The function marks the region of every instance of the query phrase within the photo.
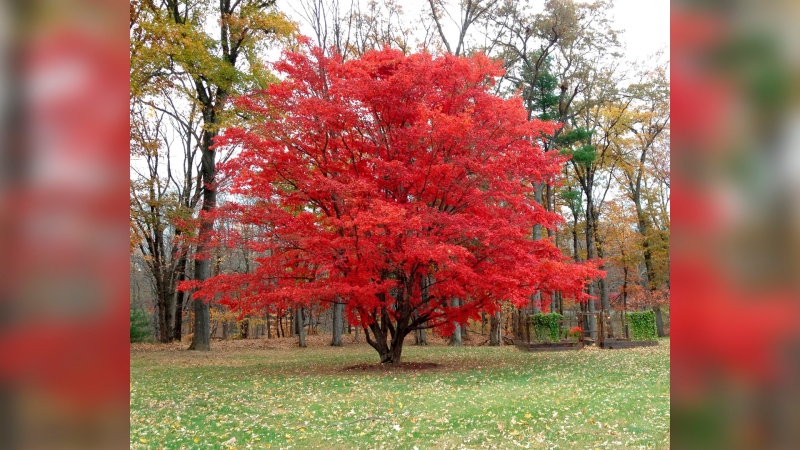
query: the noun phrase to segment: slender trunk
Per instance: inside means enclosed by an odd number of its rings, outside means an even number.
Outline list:
[[[541,297],[541,293],[542,292],[538,291],[531,296],[530,310],[532,314],[542,313],[541,305],[542,307]]]
[[[168,302],[166,298],[168,294],[167,289],[163,280],[156,282],[156,297],[158,326],[158,338],[159,342],[164,343],[170,342],[171,338],[169,318],[170,318]],[[162,276],[159,272],[157,276]]]
[[[587,191],[586,220],[585,238],[587,251],[587,261],[597,257],[594,235],[594,206],[591,194],[591,190]],[[590,314],[588,322],[588,328],[589,334],[592,339],[597,339],[597,328],[596,317]],[[588,301],[588,312],[592,313],[596,312],[594,299]],[[589,286],[589,294],[595,296],[596,294],[594,281]]]
[[[573,247],[573,258],[576,262],[580,261],[579,249],[578,244],[579,240],[578,239],[577,218],[577,214],[573,212],[573,225],[572,229]]]
[[[333,305],[333,311],[332,335],[332,339],[331,346],[342,346],[343,318],[344,305],[341,301],[341,298],[337,297],[336,301]]]
[[[608,324],[607,328],[603,329],[606,334],[606,337],[613,336],[612,320],[610,320],[612,312],[613,312],[611,308],[610,303],[607,284],[605,279],[602,278],[598,280],[600,288],[601,304],[601,320]],[[610,319],[606,322],[606,318]]]
[[[519,320],[520,310],[513,306],[511,320],[511,324],[512,332],[515,338],[519,339],[520,337]]]
[[[166,342],[172,342],[174,335],[174,323],[175,311],[177,300],[175,285],[171,283],[165,286],[165,322]]]
[[[306,331],[304,322],[305,308],[301,307],[296,308],[296,313],[297,333],[299,338],[298,343],[299,343],[299,347],[303,348],[307,347],[306,340]]]
[[[429,345],[428,344],[426,337],[426,329],[419,329],[415,330],[415,345],[425,346]],[[415,312],[414,316],[415,320],[417,316]]]
[[[536,314],[541,312],[541,296],[540,291],[537,291],[531,295],[530,312]],[[545,184],[543,183],[537,183],[534,188],[534,195],[535,201],[541,205],[544,205],[543,195]],[[533,240],[540,240],[542,237],[542,225],[537,223],[533,228]],[[527,336],[527,340],[530,341],[530,334],[528,330],[528,317],[526,317],[524,322],[525,324],[525,331]]]
[[[185,291],[177,291],[176,296],[174,314],[173,337],[174,340],[181,341],[182,337],[183,313],[183,309],[186,293]],[[177,270],[179,271],[178,278],[178,282],[184,281],[186,278],[185,272],[187,263],[186,255],[182,255],[179,261]]]
[[[653,306],[652,309],[655,313],[656,319],[657,334],[660,338],[665,336],[664,327],[664,323],[662,314],[660,306]]]
[[[426,334],[426,329],[419,329],[415,331],[416,336],[415,345],[426,346],[428,345]]]
[[[420,279],[420,286],[421,298],[422,302],[426,304],[429,300],[428,289],[431,279],[429,276],[421,276]],[[424,346],[428,345],[426,334],[426,329],[417,329],[415,332],[415,341],[416,345]],[[414,314],[414,319],[418,318],[416,311]],[[421,326],[425,325],[424,321]]]
[[[250,325],[249,316],[243,319],[240,323],[240,334],[243,339],[248,339],[250,336]]]
[[[610,315],[612,312],[608,292],[608,287],[605,278],[600,278],[598,281],[600,291],[601,307],[601,320],[605,325],[606,321],[606,315]],[[602,259],[605,258],[603,247],[604,242],[602,240],[599,233],[597,215],[596,211],[593,211],[592,215],[593,219],[592,227],[593,239],[597,256]],[[613,335],[611,321],[608,321],[608,328],[603,330],[607,337],[608,336]],[[605,270],[605,266],[603,263],[599,268],[601,270]]]
[[[489,346],[501,346],[501,312],[499,311],[491,316],[490,321],[490,333]]]
[[[461,325],[456,322],[454,324],[455,328],[454,332],[451,336],[449,344],[451,346],[462,346],[463,344],[462,340]],[[458,298],[453,297],[451,300],[451,307],[459,307],[460,303]]]

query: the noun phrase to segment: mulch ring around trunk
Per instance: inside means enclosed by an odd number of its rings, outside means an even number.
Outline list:
[[[374,372],[383,372],[397,370],[406,371],[434,370],[443,366],[441,364],[429,362],[401,362],[396,364],[362,364],[346,367],[342,370],[347,371]]]

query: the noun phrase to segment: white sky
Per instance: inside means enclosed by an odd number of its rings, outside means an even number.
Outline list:
[[[665,58],[669,58],[670,16],[670,0],[614,0],[614,4],[611,14],[617,28],[624,31],[621,40],[626,49],[625,54],[628,61],[644,60],[659,50],[665,50]],[[278,0],[279,9],[301,24],[301,33],[311,36],[312,32],[309,26],[294,10],[300,10],[297,0]],[[427,13],[429,7],[427,0],[400,0],[404,12],[412,18],[415,11],[423,11]],[[531,0],[532,8],[543,7],[544,0]],[[342,5],[349,5],[349,0],[341,0]],[[449,23],[446,19],[443,23],[447,31]],[[449,0],[453,6],[457,4],[457,0]]]
[[[669,57],[670,21],[670,0],[615,0],[613,14],[618,28],[626,31],[621,37],[626,47],[626,55],[630,60],[637,59],[643,59],[661,49],[665,49],[665,56]]]

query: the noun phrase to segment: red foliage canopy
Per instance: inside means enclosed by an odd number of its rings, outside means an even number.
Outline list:
[[[230,129],[217,145],[240,145],[242,153],[220,169],[230,178],[234,201],[219,210],[240,223],[258,227],[263,232],[247,244],[261,255],[253,273],[220,275],[202,284],[185,285],[197,289],[195,297],[210,299],[221,294],[223,302],[247,312],[267,306],[343,301],[350,321],[374,332],[373,347],[383,339],[387,350],[417,327],[437,327],[447,335],[456,323],[496,311],[503,300],[526,305],[532,293],[558,291],[583,300],[586,281],[601,274],[594,263],[576,264],[566,260],[550,239],[531,240],[534,223],[553,228],[562,219],[533,201],[533,182],[553,182],[564,161],[553,152],[544,153],[536,142],[542,133],[551,134],[556,124],[528,119],[519,99],[505,100],[488,92],[502,68],[484,55],[462,58],[421,53],[408,56],[391,49],[366,53],[361,59],[345,62],[324,56],[319,48],[286,54],[276,68],[287,76],[284,82],[236,100],[242,111],[255,119],[250,127]],[[463,306],[449,307],[452,297],[461,298]]]

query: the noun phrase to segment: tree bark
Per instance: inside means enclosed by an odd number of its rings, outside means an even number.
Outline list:
[[[663,318],[660,306],[653,306],[652,309],[655,313],[657,333],[658,337],[664,337],[665,335]]]
[[[405,327],[401,320],[398,324],[390,341],[387,342],[387,335],[383,334],[382,326],[375,321],[368,327],[364,328],[365,335],[367,342],[379,353],[381,364],[399,364],[401,361],[402,349],[405,337],[411,330]],[[374,336],[374,340],[370,335]]]
[[[183,309],[186,293],[185,291],[178,291],[176,294],[176,299],[174,313],[173,338],[174,340],[181,341],[182,337],[183,313]],[[185,255],[182,255],[178,263],[178,282],[184,281],[186,278],[185,272],[187,264],[187,260]]]
[[[595,227],[594,222],[594,205],[592,197],[592,189],[584,189],[587,196],[586,209],[586,225],[585,236],[587,251],[587,261],[597,257],[597,252],[595,243],[594,232]],[[596,317],[590,314],[588,322],[588,328],[589,334],[592,339],[597,339],[597,328]],[[588,312],[592,313],[596,312],[595,305],[595,300],[588,300]],[[589,283],[589,294],[595,296],[595,282]]]
[[[455,328],[454,332],[451,336],[449,344],[451,346],[463,346],[461,329],[461,325],[456,322],[454,324]],[[451,298],[451,307],[459,307],[460,303],[459,299],[454,297],[455,298]]]
[[[426,334],[426,329],[422,328],[424,329],[419,329],[415,331],[416,337],[416,345],[425,346],[429,345],[428,344]]]
[[[299,347],[303,348],[307,347],[306,340],[306,331],[304,322],[305,320],[305,308],[301,307],[296,308],[296,313],[297,333],[299,338],[298,343],[299,343]]]
[[[501,312],[499,311],[491,316],[490,321],[490,333],[489,346],[498,346],[502,345],[501,338]]]
[[[211,277],[212,259],[210,244],[214,226],[214,221],[209,215],[216,207],[216,173],[215,150],[211,148],[217,131],[204,130],[202,140],[201,174],[203,182],[203,196],[200,217],[200,228],[198,234],[194,275],[196,280],[203,281]],[[210,351],[210,304],[202,299],[194,299],[194,330],[193,341],[188,350],[203,351]],[[203,107],[203,114],[206,125],[216,124],[216,117],[213,104],[208,98]],[[198,82],[198,92],[205,94],[205,88]]]
[[[420,284],[421,300],[426,305],[429,300],[428,288],[430,284],[431,280],[431,276],[421,276],[420,279]],[[426,333],[426,329],[420,328],[415,331],[415,341],[416,345],[424,346],[428,345]],[[418,317],[416,311],[413,316],[416,321],[417,317]],[[424,321],[420,326],[425,326]]]
[[[244,318],[243,319],[239,325],[241,338],[246,339],[250,337],[251,328],[250,327],[249,316]]]
[[[427,346],[428,344],[426,336],[426,329],[422,328],[415,330],[415,345],[423,346]],[[416,312],[414,315],[414,319],[418,318],[417,317]],[[421,325],[424,326],[424,323]]]
[[[333,305],[332,334],[332,339],[331,346],[337,346],[341,347],[343,345],[342,341],[343,325],[343,317],[344,305],[339,297]]]

